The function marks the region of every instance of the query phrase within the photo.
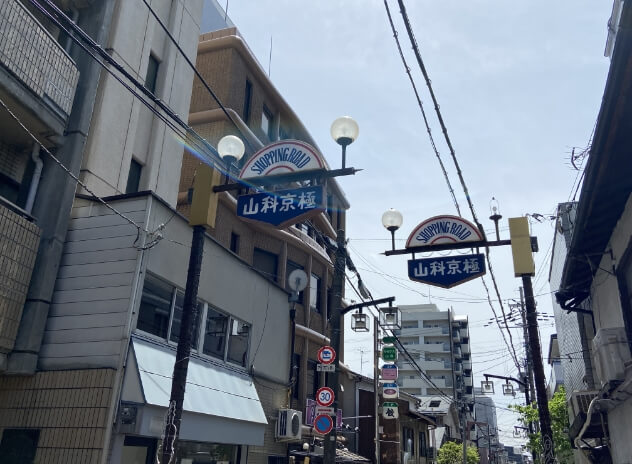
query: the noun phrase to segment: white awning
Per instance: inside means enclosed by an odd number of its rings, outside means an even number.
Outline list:
[[[192,358],[189,362],[185,397],[183,405],[184,410],[180,434],[181,439],[218,443],[262,445],[267,420],[252,379],[245,373],[208,361]],[[136,338],[132,338],[133,359],[129,360],[126,371],[124,391],[122,397],[122,401],[137,401],[141,398],[144,403],[162,408],[146,408],[141,419],[140,433],[160,436],[162,419],[170,398],[173,367],[175,359],[175,348]],[[136,382],[132,375],[136,371],[138,384],[135,389]]]

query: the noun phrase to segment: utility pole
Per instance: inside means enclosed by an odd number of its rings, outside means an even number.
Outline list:
[[[533,368],[537,402],[540,421],[540,430],[542,437],[542,456],[544,464],[552,464],[555,462],[554,451],[554,445],[551,426],[551,422],[546,391],[545,378],[541,348],[538,335],[538,328],[536,310],[531,278],[531,275],[522,275],[526,308],[526,316],[529,340],[533,359]]]
[[[375,436],[375,464],[380,464],[380,448],[379,425],[379,403],[380,405],[379,396],[379,318],[375,315],[373,319],[374,335],[374,377],[373,382],[375,399],[374,410],[375,428],[374,426]]]
[[[462,426],[462,456],[463,464],[467,464],[467,442],[466,435],[467,431],[466,430],[467,426],[466,417],[466,404],[463,399],[460,403],[461,418]]]
[[[340,353],[341,312],[342,296],[346,263],[345,232],[342,228],[337,231],[337,247],[335,252],[334,265],[334,273],[332,285],[332,308],[330,320],[331,328],[331,343],[333,348],[336,353]],[[337,356],[334,362],[335,370],[327,378],[327,386],[334,391],[334,426],[329,434],[324,437],[324,449],[323,462],[326,464],[335,464],[337,441],[336,418],[338,406],[338,398],[340,390],[338,386],[339,364],[339,356]]]
[[[520,305],[521,303],[520,312],[521,316],[523,325],[524,337],[526,347],[527,367],[526,371],[528,376],[528,387],[531,391],[531,399],[535,399],[535,387],[533,373],[533,357],[529,343],[527,342],[528,338],[528,330],[527,326],[523,287],[519,287],[520,295]]]

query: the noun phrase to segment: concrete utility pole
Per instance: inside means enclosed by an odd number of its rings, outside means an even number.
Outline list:
[[[538,335],[538,328],[536,310],[531,278],[531,275],[522,275],[526,307],[526,316],[529,339],[529,343],[533,359],[533,368],[535,381],[536,395],[540,421],[540,430],[542,437],[543,450],[542,453],[543,464],[555,464],[554,445],[551,426],[551,422],[546,391],[545,378],[541,348]]]
[[[527,326],[525,306],[524,295],[524,291],[523,287],[519,287],[520,295],[520,301],[521,305],[520,310],[523,326],[525,343],[526,345],[527,369],[526,369],[528,377],[528,388],[530,388],[530,393],[531,399],[535,398],[535,388],[533,372],[533,357],[529,343],[527,342],[528,338],[528,330]]]
[[[379,365],[379,317],[374,316],[374,360],[374,377],[373,382],[375,403],[374,408],[375,430],[375,464],[380,464],[380,448],[379,425]]]
[[[333,348],[336,353],[340,353],[341,314],[342,294],[344,286],[344,281],[346,261],[345,236],[345,232],[342,228],[337,231],[337,247],[334,260],[334,273],[332,285],[332,309],[330,318],[331,330],[331,343]],[[334,401],[332,406],[334,407],[334,426],[330,433],[324,437],[324,453],[323,460],[325,464],[335,464],[337,441],[336,418],[338,407],[338,398],[340,391],[338,384],[339,371],[340,367],[339,362],[339,355],[337,355],[334,363],[335,367],[335,371],[328,376],[327,386],[334,391]]]

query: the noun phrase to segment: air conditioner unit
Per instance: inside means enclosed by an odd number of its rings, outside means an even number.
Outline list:
[[[303,412],[291,409],[282,409],[278,411],[278,417],[276,429],[276,439],[287,441],[292,440],[301,440],[302,417],[302,413]]]
[[[593,399],[598,395],[598,391],[576,391],[571,393],[570,400],[570,406],[573,417],[577,417],[581,413],[586,414],[588,410],[590,404]]]

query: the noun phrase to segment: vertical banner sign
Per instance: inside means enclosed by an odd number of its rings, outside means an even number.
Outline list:
[[[397,384],[395,383],[384,383],[383,386],[383,395],[384,399],[397,399],[399,396],[399,388]]]
[[[382,415],[384,419],[396,419],[399,417],[398,410],[398,406],[396,402],[385,402],[382,406]]]
[[[398,367],[394,364],[386,364],[382,366],[381,371],[381,376],[383,380],[396,380],[398,376]]]
[[[397,351],[395,347],[391,346],[385,346],[382,350],[382,359],[385,361],[389,361],[393,362],[397,360]]]

